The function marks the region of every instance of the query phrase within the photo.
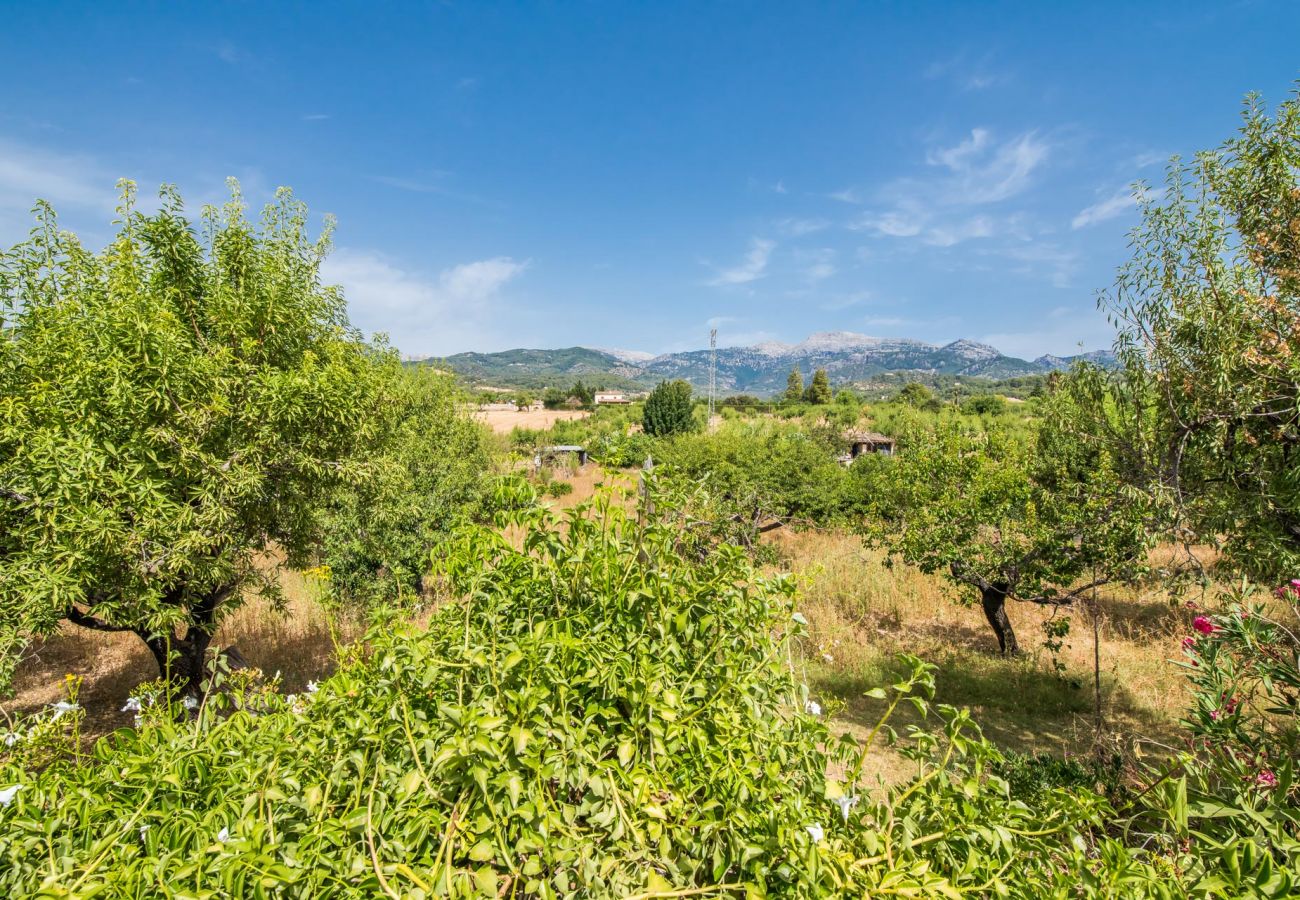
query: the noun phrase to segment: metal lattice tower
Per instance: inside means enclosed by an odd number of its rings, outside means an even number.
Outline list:
[[[716,383],[716,349],[717,329],[713,327],[710,331],[710,354],[709,377],[708,416],[708,420],[711,424],[715,411]]]

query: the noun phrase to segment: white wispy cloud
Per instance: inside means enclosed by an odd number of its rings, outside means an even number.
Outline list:
[[[774,222],[775,228],[783,234],[794,237],[799,237],[818,232],[830,227],[831,223],[829,220],[820,218],[786,218]]]
[[[115,181],[104,166],[93,158],[82,155],[68,155],[0,140],[0,201],[4,206],[19,205],[25,212],[38,198],[47,200],[56,206],[73,206],[101,210],[112,210],[116,198]]]
[[[1157,198],[1163,193],[1162,189],[1153,191],[1147,188],[1124,187],[1096,203],[1087,207],[1074,216],[1070,224],[1073,229],[1088,227],[1117,217],[1137,206],[1140,197]]]
[[[445,177],[448,173],[440,170],[432,173],[426,179],[415,179],[396,176],[378,175],[365,176],[372,181],[390,187],[401,190],[418,193],[444,193],[446,189],[435,181]]]
[[[932,151],[927,158],[931,164],[944,166],[956,174],[954,201],[967,204],[993,203],[1010,198],[1026,189],[1035,171],[1046,162],[1050,154],[1050,145],[1034,132],[1025,133],[1000,144],[994,144],[986,130],[974,128],[970,138],[947,150]]]
[[[926,164],[936,171],[930,175],[917,175],[896,179],[883,187],[878,195],[885,205],[866,211],[847,227],[885,237],[913,239],[928,246],[949,247],[974,239],[1018,236],[1018,214],[973,212],[974,208],[997,206],[1027,191],[1051,155],[1051,144],[1032,130],[999,142],[989,128],[975,128],[958,144],[931,148],[925,155]]]
[[[1165,163],[1169,160],[1170,154],[1157,151],[1148,151],[1137,154],[1131,161],[1131,165],[1136,168],[1145,168],[1153,165]]]
[[[1082,261],[1079,252],[1050,241],[1024,241],[995,249],[996,254],[1012,262],[1007,272],[1033,278],[1046,278],[1053,287],[1062,288],[1072,287],[1074,278],[1081,269]]]
[[[806,280],[814,283],[834,276],[837,271],[835,264],[836,251],[831,248],[820,248],[813,250],[801,250],[796,252],[796,259],[805,266],[803,274]]]
[[[433,278],[405,269],[385,256],[364,251],[341,249],[326,260],[322,273],[323,280],[343,286],[353,324],[367,333],[386,332],[404,352],[454,352],[492,340],[498,332],[493,324],[501,319],[498,308],[502,289],[528,269],[529,261],[500,256],[449,267]]]
[[[1009,73],[995,67],[993,54],[987,54],[973,59],[971,54],[963,53],[950,58],[930,63],[923,72],[924,77],[931,80],[946,79],[950,81],[963,91],[974,91],[983,90],[1011,80]]]
[[[719,270],[714,278],[707,283],[713,286],[725,286],[746,284],[764,277],[770,257],[776,246],[775,241],[756,237],[751,240],[750,248],[741,263],[733,267]]]
[[[820,304],[820,308],[826,311],[840,311],[871,302],[873,298],[871,291],[859,291],[851,293],[837,295],[824,299]]]
[[[68,154],[10,141],[0,138],[0,245],[8,246],[25,238],[33,223],[30,212],[38,199],[49,201],[60,216],[61,227],[71,227],[93,245],[111,220],[118,196],[115,185],[119,176],[97,158],[79,154]],[[140,206],[147,207],[153,198],[145,196]]]
[[[323,121],[331,118],[330,114],[318,113],[313,113],[309,114],[305,114],[301,117],[303,121]]]
[[[216,45],[214,51],[218,59],[230,65],[237,65],[248,61],[252,58],[248,53],[229,40],[225,40]]]

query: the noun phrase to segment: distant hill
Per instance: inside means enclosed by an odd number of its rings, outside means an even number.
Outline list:
[[[795,344],[768,342],[748,347],[718,348],[717,353],[717,381],[719,394],[771,394],[784,390],[789,371],[797,366],[806,378],[817,368],[825,368],[835,386],[880,382],[880,376],[890,375],[892,380],[912,374],[918,381],[943,376],[997,380],[1043,374],[1068,367],[1079,357],[1107,366],[1114,361],[1110,353],[1100,350],[1077,357],[1042,356],[1032,361],[1006,356],[994,347],[966,339],[939,346],[914,339],[876,338],[850,332],[821,332]],[[661,380],[682,378],[698,389],[707,388],[710,352],[706,349],[651,356],[639,352],[572,347],[552,350],[520,349],[491,353],[463,353],[423,362],[455,372],[472,384],[515,387],[567,386],[579,378],[593,385],[625,389],[650,388]]]

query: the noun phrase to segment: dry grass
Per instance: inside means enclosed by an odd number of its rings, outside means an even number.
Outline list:
[[[75,674],[84,678],[79,700],[87,714],[82,732],[91,740],[131,723],[131,715],[120,711],[124,702],[139,684],[156,679],[159,673],[153,657],[135,634],[97,632],[65,623],[59,633],[34,644],[17,672],[14,697],[0,707],[6,713],[31,713],[63,698],[63,675]],[[282,571],[281,582],[286,602],[281,612],[262,599],[252,599],[223,622],[214,639],[214,647],[236,647],[249,663],[270,675],[280,672],[282,689],[287,693],[301,691],[308,681],[320,679],[331,671],[336,657],[328,619],[309,584],[296,572]],[[354,639],[359,631],[355,623],[340,623],[337,635],[343,641]]]
[[[556,422],[585,418],[591,413],[581,410],[526,410],[526,411],[492,409],[475,411],[474,419],[485,424],[494,432],[501,434],[509,434],[515,427],[528,429],[543,430],[551,428]]]
[[[880,554],[864,549],[859,539],[842,533],[775,531],[772,535],[786,567],[800,578],[800,606],[810,623],[810,644],[803,663],[815,694],[834,712],[837,728],[864,736],[881,712],[882,704],[862,697],[866,690],[896,681],[898,652],[918,655],[938,666],[937,701],[970,708],[987,735],[1003,746],[1026,752],[1084,754],[1094,746],[1091,622],[1084,609],[1055,613],[1070,618],[1071,632],[1059,657],[1064,671],[1054,672],[1050,655],[1042,646],[1043,626],[1053,612],[1030,604],[1012,604],[1009,611],[1026,655],[1018,659],[1002,659],[981,612],[946,583],[905,566],[888,567]],[[1169,742],[1187,699],[1186,683],[1172,663],[1192,615],[1159,590],[1103,592],[1100,648],[1106,742],[1126,750],[1137,737]],[[60,699],[65,672],[84,676],[81,701],[87,711],[86,734],[93,737],[129,723],[120,706],[138,684],[158,677],[153,659],[134,635],[94,633],[68,624],[61,633],[36,645],[18,673],[16,698],[3,706],[6,711],[30,712]],[[286,570],[281,576],[287,603],[282,613],[254,599],[225,621],[214,643],[238,648],[248,661],[269,674],[279,671],[285,692],[295,692],[331,671],[335,657],[328,619],[303,576]],[[580,470],[554,473],[574,487],[571,493],[545,502],[564,510],[590,498],[603,485],[618,485],[634,503],[636,473],[609,472],[592,463]],[[874,771],[887,782],[912,775],[912,765],[887,747],[875,750]],[[898,729],[919,721],[907,706],[900,707]],[[341,639],[355,640],[359,628],[345,625]],[[522,544],[522,534],[511,534],[514,544]]]
[[[970,708],[987,735],[1002,746],[1028,753],[1085,754],[1099,744],[1126,753],[1137,738],[1170,742],[1188,697],[1186,683],[1171,661],[1179,656],[1179,639],[1188,632],[1191,615],[1159,590],[1102,592],[1099,596],[1103,731],[1099,736],[1094,724],[1092,621],[1086,609],[1056,610],[1054,615],[1070,619],[1070,633],[1058,658],[1064,669],[1057,673],[1050,653],[1043,647],[1044,627],[1054,611],[1030,604],[1010,604],[1009,613],[1025,654],[1018,660],[998,656],[996,641],[979,608],[946,582],[904,566],[889,567],[881,554],[863,548],[860,540],[845,534],[812,531],[780,534],[775,539],[789,568],[800,577],[801,608],[810,623],[808,678],[817,691],[844,703],[835,718],[839,728],[862,735],[876,722],[884,704],[863,698],[865,690],[893,682],[900,671],[894,656],[906,651],[938,666],[936,701]],[[911,775],[911,764],[885,747],[877,752],[876,769],[889,782]],[[900,707],[900,726],[918,721],[909,708]]]

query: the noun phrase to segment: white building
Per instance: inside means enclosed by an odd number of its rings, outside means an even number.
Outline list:
[[[625,392],[621,391],[597,391],[594,395],[594,403],[598,405],[601,404],[625,404],[630,402]]]

